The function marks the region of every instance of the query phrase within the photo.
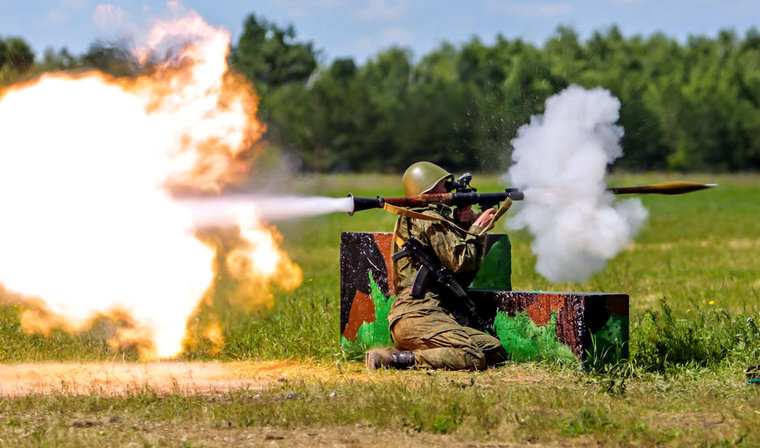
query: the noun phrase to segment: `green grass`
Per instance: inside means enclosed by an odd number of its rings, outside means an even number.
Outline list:
[[[514,365],[479,373],[423,372],[392,372],[375,374],[366,382],[345,381],[339,372],[362,370],[361,364],[346,360],[339,347],[339,244],[341,231],[391,231],[395,216],[377,210],[354,215],[334,214],[276,225],[284,235],[284,246],[304,272],[304,284],[292,293],[278,292],[273,310],[248,316],[228,312],[224,317],[226,343],[218,359],[295,359],[335,366],[335,381],[288,384],[253,393],[244,391],[212,397],[159,396],[145,389],[127,398],[110,398],[97,395],[0,399],[0,440],[28,445],[124,444],[128,441],[156,446],[191,432],[207,445],[218,444],[194,431],[198,428],[228,436],[254,432],[264,444],[267,431],[288,431],[293,428],[332,428],[365,436],[387,428],[400,444],[410,440],[456,444],[470,441],[581,445],[757,446],[760,436],[756,423],[760,408],[760,388],[745,384],[742,369],[760,361],[760,174],[724,175],[618,174],[609,183],[623,185],[679,179],[720,184],[719,188],[680,196],[646,196],[641,198],[651,215],[635,242],[585,283],[552,284],[535,273],[529,234],[511,231],[513,289],[622,292],[631,295],[630,362],[583,372],[573,365],[540,364]],[[137,359],[134,353],[113,352],[101,342],[107,325],[81,335],[54,334],[51,338],[23,334],[19,327],[16,307],[0,306],[0,357],[1,361]],[[349,191],[359,196],[399,195],[398,176],[368,175],[338,175],[300,178],[287,187],[305,194],[341,197]],[[496,191],[497,178],[475,179],[481,191]],[[185,359],[210,358],[201,350],[187,353]]]
[[[682,356],[681,363],[691,360],[710,365],[733,353],[744,361],[756,354],[747,339],[757,335],[744,332],[743,324],[760,310],[760,208],[760,175],[688,175],[685,180],[719,182],[719,188],[680,196],[640,196],[650,213],[648,221],[632,245],[585,283],[552,284],[534,272],[535,257],[530,251],[530,236],[525,232],[511,232],[513,256],[513,289],[621,292],[631,295],[631,332],[633,363],[638,362],[636,354],[654,350],[685,350],[683,340],[674,341],[671,348],[662,325],[671,325],[677,335],[676,327],[693,327],[703,346],[717,344],[726,350],[709,350]],[[230,340],[244,339],[253,333],[268,344],[229,345],[229,356],[261,358],[302,357],[328,358],[336,353],[338,336],[338,256],[340,231],[391,231],[395,216],[372,210],[349,216],[337,214],[279,225],[289,252],[304,269],[305,284],[293,294],[279,296],[273,313],[256,320],[247,320],[231,326]],[[314,177],[301,182],[303,190],[339,197],[349,191],[362,196],[399,195],[395,177],[369,176]],[[609,183],[617,185],[629,185],[685,177],[665,174],[615,176]],[[742,332],[747,351],[729,347],[730,332]],[[487,178],[478,185],[482,191],[496,191],[498,184],[495,178]],[[662,361],[651,360],[647,369],[663,370]],[[319,327],[314,327],[316,314]]]
[[[271,432],[293,440],[299,434],[317,433],[355,439],[387,430],[383,446],[396,446],[399,438],[410,436],[417,446],[429,435],[437,437],[438,444],[505,443],[551,445],[656,446],[756,446],[760,436],[757,426],[758,390],[714,371],[668,379],[660,375],[631,379],[623,383],[555,366],[508,367],[477,373],[430,372],[395,372],[375,376],[376,382],[337,381],[328,383],[283,383],[263,390],[192,396],[157,394],[142,388],[122,398],[97,395],[72,396],[65,393],[0,400],[0,436],[5,444],[16,446],[68,446],[91,445],[118,446],[134,442],[147,446],[176,446],[182,439],[199,446],[228,445],[253,434],[260,445]]]

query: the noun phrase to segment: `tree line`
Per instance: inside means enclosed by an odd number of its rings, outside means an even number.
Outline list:
[[[624,155],[615,166],[631,170],[723,171],[759,170],[760,166],[760,33],[752,28],[743,37],[730,30],[722,30],[715,38],[692,36],[683,44],[663,34],[624,37],[616,26],[597,32],[583,42],[572,28],[561,27],[541,46],[499,35],[491,45],[474,38],[461,45],[444,44],[417,59],[404,48],[389,48],[360,65],[350,58],[338,58],[326,64],[312,42],[299,41],[292,26],[282,27],[252,14],[245,19],[243,33],[230,51],[231,67],[252,80],[261,98],[260,117],[267,125],[267,141],[296,162],[302,171],[402,171],[414,160],[430,160],[453,170],[503,171],[510,161],[510,143],[518,128],[543,111],[545,100],[572,84],[609,89],[621,102],[620,123],[626,131],[622,141]],[[138,71],[125,46],[95,41],[84,55],[73,58],[68,52],[47,50],[38,70],[92,66],[122,76]]]
[[[15,80],[18,75],[26,72],[34,65],[35,59],[34,53],[30,47],[23,39],[15,37],[4,39],[0,38],[0,82],[5,81]],[[4,84],[0,83],[0,87]]]

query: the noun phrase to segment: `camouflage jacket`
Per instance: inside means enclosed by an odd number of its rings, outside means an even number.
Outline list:
[[[411,237],[417,239],[437,257],[444,266],[451,270],[462,287],[466,288],[475,276],[483,259],[485,246],[485,236],[477,236],[466,233],[455,226],[453,219],[453,210],[449,207],[441,205],[432,205],[426,208],[412,210],[419,213],[443,219],[445,221],[430,221],[402,216],[397,221],[392,246],[392,253],[397,252],[405,240]],[[440,295],[436,287],[427,287],[424,297],[412,298],[411,289],[417,271],[407,257],[392,263],[392,283],[396,297],[388,316],[390,326],[403,315],[426,315],[433,311],[441,311],[452,312],[450,304],[446,303],[447,297]],[[468,232],[476,234],[483,230],[477,226],[471,226]]]

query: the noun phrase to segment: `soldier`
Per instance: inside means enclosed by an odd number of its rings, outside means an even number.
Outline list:
[[[458,312],[457,306],[446,293],[433,287],[427,288],[422,297],[412,297],[411,288],[417,271],[407,257],[393,262],[393,286],[396,298],[388,315],[391,336],[398,350],[388,349],[367,351],[365,362],[369,371],[384,367],[401,369],[417,366],[455,370],[478,370],[506,360],[506,352],[497,338],[467,325],[467,317]],[[412,210],[435,219],[426,220],[411,216],[400,216],[395,226],[392,252],[396,253],[407,239],[414,238],[420,242],[446,267],[453,272],[459,284],[466,287],[473,279],[482,262],[485,250],[485,236],[483,230],[491,226],[495,211],[488,209],[475,218],[470,206],[454,209],[441,204],[435,204],[425,208]],[[453,175],[437,165],[427,162],[417,162],[407,169],[403,177],[404,194],[410,196],[425,193],[448,193],[447,182],[453,180]]]

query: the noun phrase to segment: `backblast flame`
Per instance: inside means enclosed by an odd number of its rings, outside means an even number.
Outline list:
[[[148,75],[118,80],[98,72],[48,74],[0,93],[0,282],[6,290],[5,299],[22,297],[26,307],[20,321],[26,330],[45,333],[54,327],[76,332],[90,327],[96,320],[107,316],[116,326],[110,345],[137,347],[144,359],[178,356],[188,340],[188,322],[223,274],[233,276],[247,309],[271,305],[273,287],[294,288],[301,282],[301,271],[277,245],[279,237],[275,230],[262,225],[252,208],[234,216],[239,228],[221,243],[194,229],[188,210],[173,200],[178,192],[213,194],[244,177],[255,155],[252,149],[264,130],[255,117],[257,100],[251,86],[228,70],[229,32],[210,26],[192,10],[172,21],[158,22],[147,38],[150,46],[136,55],[143,59],[154,50],[180,41],[182,48]],[[214,343],[222,343],[219,322],[212,322],[205,332]]]

